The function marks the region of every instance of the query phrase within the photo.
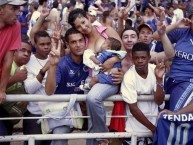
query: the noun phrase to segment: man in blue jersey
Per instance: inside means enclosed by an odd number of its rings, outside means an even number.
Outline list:
[[[50,66],[50,68],[48,72],[48,76],[46,82],[45,90],[47,94],[47,95],[58,94],[74,94],[72,93],[80,94],[84,94],[82,93],[84,92],[79,89],[79,85],[88,77],[88,70],[86,66],[82,63],[83,59],[83,55],[85,48],[85,42],[84,38],[82,34],[76,30],[72,28],[68,29],[65,35],[65,39],[67,47],[69,47],[70,51],[71,52],[67,55],[61,58],[58,64],[54,64]]]
[[[169,107],[168,109],[172,111],[178,111],[188,105],[191,100],[192,102],[193,80],[193,69],[192,65],[193,55],[193,40],[192,36],[193,28],[193,18],[191,14],[189,18],[190,19],[183,19],[174,24],[167,26],[166,30],[164,31],[166,32],[161,35],[166,35],[166,33],[168,33],[168,37],[172,44],[175,44],[173,51],[175,51],[175,55],[173,57],[173,61],[170,70],[169,78],[166,85],[166,90],[171,96],[169,102]],[[159,37],[158,32],[154,32],[154,37],[155,39],[159,39]],[[165,53],[167,54],[170,50],[171,49],[165,49]],[[161,23],[157,25],[159,26]]]
[[[180,144],[193,145],[193,139],[191,131],[193,131],[192,123],[193,117],[192,118],[193,106],[192,96],[193,94],[193,69],[192,65],[193,55],[193,40],[192,36],[193,32],[193,15],[191,14],[188,19],[183,19],[165,28],[164,27],[162,22],[156,25],[160,27],[161,31],[155,32],[154,37],[159,40],[158,33],[160,37],[164,35],[167,36],[166,33],[168,33],[168,38],[170,39],[171,43],[175,44],[173,51],[175,51],[175,55],[173,56],[173,60],[172,64],[170,68],[169,78],[166,84],[166,91],[170,94],[169,105],[168,110],[165,110],[161,113],[157,126],[156,134],[154,138],[154,141],[156,145],[166,144],[171,145],[176,144]],[[166,55],[171,49],[165,49]],[[163,31],[162,34],[159,32]],[[167,114],[162,114],[163,112]]]
[[[193,135],[192,137],[193,131],[193,122],[192,124],[193,118],[193,114],[189,114],[162,114],[159,119],[157,124],[157,128],[156,132],[154,136],[154,140],[153,144],[156,145],[192,145],[193,143]]]
[[[48,75],[46,81],[45,87],[45,91],[47,95],[58,94],[81,94],[85,93],[83,91],[79,89],[79,86],[85,81],[88,76],[88,69],[83,63],[83,55],[85,48],[85,40],[82,34],[78,31],[75,29],[71,28],[66,31],[65,35],[65,39],[67,47],[70,49],[70,53],[63,57],[59,60],[60,48],[56,49],[53,50],[53,54],[51,51],[51,55],[49,60],[50,62],[50,66],[48,71]],[[72,132],[72,128],[69,127],[71,126],[61,126],[56,128],[55,128],[53,133],[60,133],[60,134],[64,133],[68,133]],[[67,140],[54,140],[53,139],[52,144],[58,144],[67,145]]]
[[[161,112],[160,113],[158,122],[156,132],[154,136],[154,143],[152,144],[158,145],[162,145],[166,144],[170,145],[179,144],[188,145],[192,145],[193,143],[193,135],[192,137],[193,131],[193,122],[192,124],[193,118],[193,102],[191,101],[187,106],[175,112],[166,109]],[[164,131],[164,135],[163,133]]]

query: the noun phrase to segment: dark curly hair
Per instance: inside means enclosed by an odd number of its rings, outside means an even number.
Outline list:
[[[75,21],[77,17],[84,17],[88,19],[86,13],[87,12],[81,9],[75,9],[69,13],[68,19],[68,23],[73,27],[74,27],[74,21]]]
[[[79,34],[80,33],[81,34],[79,31],[73,28],[69,28],[66,32],[64,38],[65,41],[68,42],[69,42],[69,35],[75,34]]]
[[[134,45],[132,49],[132,54],[137,51],[146,51],[149,56],[150,54],[150,50],[148,44],[147,44],[143,42],[138,42],[135,44]]]
[[[106,40],[109,40],[111,44],[111,50],[116,50],[117,51],[121,49],[121,42],[119,40],[112,37],[110,37]]]
[[[136,32],[138,38],[139,37],[139,33],[135,28],[131,27],[128,27],[124,29],[121,34],[121,38],[122,38],[125,31],[130,30],[134,30],[132,31]]]

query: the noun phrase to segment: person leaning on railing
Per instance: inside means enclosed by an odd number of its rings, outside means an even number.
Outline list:
[[[14,50],[15,50],[21,47],[21,28],[20,24],[17,20],[17,18],[19,14],[19,7],[20,5],[24,5],[26,3],[25,1],[21,1],[11,0],[12,1],[5,0],[1,0],[0,3],[0,39],[1,37],[0,46],[1,51],[0,56],[0,104],[5,102],[6,98],[6,93],[5,93],[8,81],[10,76],[10,72],[13,59]],[[4,124],[3,121],[0,121],[0,135],[7,135],[7,129],[6,129]],[[1,111],[3,110],[0,106],[0,117],[3,117]]]
[[[156,129],[155,125],[156,123],[156,117],[149,116],[147,115],[154,115],[156,116],[158,113],[158,106],[162,104],[164,100],[165,95],[163,87],[163,77],[165,70],[165,66],[163,62],[157,63],[157,65],[151,64],[149,63],[150,59],[150,51],[148,45],[142,42],[138,42],[133,46],[132,51],[132,58],[134,65],[130,67],[128,71],[125,73],[123,81],[121,85],[121,92],[123,99],[128,105],[126,105],[126,114],[129,115],[133,115],[133,117],[130,117],[126,119],[126,126],[125,128],[126,132],[147,132],[147,134],[150,130],[154,135],[154,133]],[[143,94],[154,94],[154,101],[147,101],[139,102],[137,101],[138,95],[142,95]],[[145,145],[146,141],[144,140],[151,140],[150,138],[146,138],[144,139],[138,138],[138,141],[143,142]],[[132,139],[125,139],[123,142],[124,145],[128,145],[130,143],[126,143]]]

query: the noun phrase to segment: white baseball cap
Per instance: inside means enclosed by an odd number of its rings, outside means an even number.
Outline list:
[[[95,10],[91,10],[87,13],[89,13],[89,15],[93,16],[97,16],[97,12]]]
[[[27,3],[27,1],[19,0],[0,0],[0,6],[6,4],[14,5],[19,6],[23,5]]]

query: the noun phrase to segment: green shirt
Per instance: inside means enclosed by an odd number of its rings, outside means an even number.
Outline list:
[[[26,94],[26,92],[25,92],[23,83],[19,82],[18,82],[14,84],[8,88],[7,87],[6,93],[9,94]],[[11,69],[10,76],[13,76],[18,67],[16,63],[13,61]]]

